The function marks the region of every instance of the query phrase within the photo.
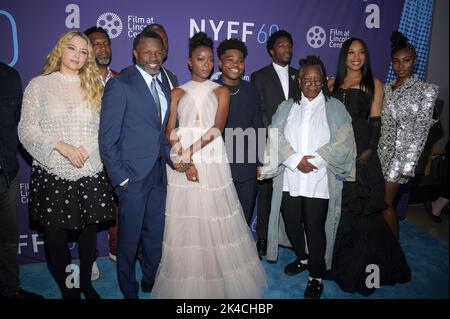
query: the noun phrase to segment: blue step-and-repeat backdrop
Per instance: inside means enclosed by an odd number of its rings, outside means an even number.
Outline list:
[[[323,59],[329,75],[334,75],[339,50],[343,42],[350,37],[361,37],[367,42],[371,56],[374,75],[385,81],[390,63],[390,35],[392,31],[398,29],[404,0],[284,0],[272,1],[250,0],[229,0],[225,1],[205,0],[180,1],[175,0],[157,1],[130,0],[126,1],[86,0],[71,1],[61,0],[42,0],[38,1],[16,0],[12,1],[0,0],[0,60],[16,68],[21,75],[24,88],[32,78],[38,75],[44,64],[46,56],[55,44],[60,34],[70,29],[84,30],[93,25],[105,27],[111,36],[113,54],[111,69],[120,70],[132,63],[132,40],[148,24],[159,23],[165,26],[169,37],[169,57],[164,65],[176,73],[181,84],[191,79],[187,64],[188,38],[198,31],[205,31],[214,39],[216,48],[220,41],[232,37],[242,39],[247,45],[249,52],[246,62],[245,79],[254,71],[270,63],[271,59],[264,47],[270,34],[279,29],[285,29],[293,35],[294,47],[292,65],[297,68],[299,59],[310,54],[318,55]],[[43,240],[36,230],[30,228],[28,214],[28,182],[31,168],[21,156],[21,182],[20,186],[21,202],[21,217],[19,251],[20,263],[40,262],[45,260]],[[98,239],[99,256],[108,254],[107,233],[101,230]],[[219,75],[217,66],[213,77]]]

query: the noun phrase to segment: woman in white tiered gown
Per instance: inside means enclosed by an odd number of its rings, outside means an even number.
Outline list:
[[[171,132],[175,127],[178,117],[178,129],[171,135],[171,143],[176,150],[180,145],[180,158],[191,159],[193,164],[184,172],[168,169],[168,184],[163,254],[152,292],[152,298],[261,298],[266,286],[266,275],[257,254],[254,241],[246,222],[234,187],[221,133],[225,125],[228,112],[229,93],[226,88],[209,80],[208,77],[214,65],[212,40],[203,33],[197,33],[190,41],[189,64],[192,71],[192,80],[176,89],[172,93],[171,112],[167,131]],[[181,170],[189,166],[180,164],[175,166]]]

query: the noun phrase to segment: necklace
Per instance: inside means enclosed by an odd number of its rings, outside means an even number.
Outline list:
[[[239,93],[240,89],[239,87],[236,91],[236,92],[231,93],[230,91],[230,95],[234,96],[235,95]]]

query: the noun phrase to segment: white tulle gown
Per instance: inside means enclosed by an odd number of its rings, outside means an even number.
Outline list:
[[[165,227],[162,257],[151,296],[155,298],[261,298],[267,283],[266,275],[258,256],[253,238],[247,225],[232,181],[230,169],[227,159],[223,140],[220,136],[194,155],[193,159],[198,171],[199,183],[188,181],[185,174],[168,168],[168,183]],[[184,149],[188,147],[213,125],[218,105],[217,97],[212,91],[220,85],[208,80],[203,82],[190,81],[181,87],[185,92],[178,104],[179,136]]]

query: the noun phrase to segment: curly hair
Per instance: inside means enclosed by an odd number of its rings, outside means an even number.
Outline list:
[[[416,50],[414,46],[410,43],[409,42],[408,38],[400,32],[395,30],[392,34],[390,39],[391,43],[391,57],[397,52],[402,49],[406,49],[411,52],[414,56],[415,58],[416,54]]]
[[[282,37],[286,37],[290,42],[292,46],[293,45],[293,41],[292,36],[290,33],[285,30],[279,30],[271,34],[266,44],[267,53],[268,51],[269,55],[271,55],[270,50],[272,50],[274,46],[277,39]]]
[[[199,32],[195,34],[194,34],[190,40],[189,41],[189,57],[193,56],[192,55],[192,52],[198,47],[207,47],[213,50],[213,40],[204,32]]]
[[[79,31],[69,31],[61,35],[51,52],[47,55],[47,59],[41,73],[43,75],[47,75],[60,70],[62,61],[62,48],[66,46],[69,41],[76,36],[80,37],[86,41],[88,49],[88,55],[85,63],[79,72],[80,83],[80,87],[84,95],[84,99],[95,111],[100,112],[101,104],[101,100],[103,93],[103,86],[99,78],[99,71],[97,66],[93,49],[88,37],[83,33]]]
[[[245,44],[245,43],[238,39],[232,38],[224,40],[220,43],[217,49],[217,55],[219,59],[220,59],[225,52],[230,49],[235,49],[241,52],[245,60],[246,56],[247,58],[248,50]]]
[[[304,71],[307,67],[316,67],[320,70],[322,77],[322,82],[321,89],[325,97],[325,101],[331,96],[327,83],[327,76],[325,67],[322,61],[319,56],[312,55],[308,55],[307,57],[299,60],[299,68],[295,83],[296,83],[293,92],[293,98],[294,102],[299,103],[301,99],[301,89],[299,86],[299,79],[302,78]]]

